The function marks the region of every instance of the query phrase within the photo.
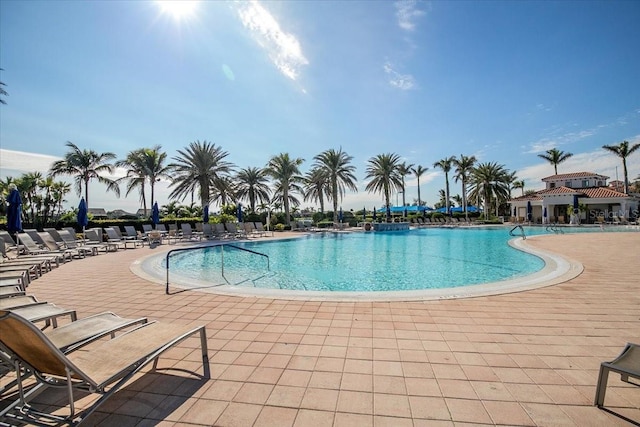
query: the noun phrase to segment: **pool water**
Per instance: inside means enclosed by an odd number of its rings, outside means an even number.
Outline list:
[[[298,238],[274,241],[233,242],[238,246],[265,254],[268,258],[232,248],[209,247],[198,250],[174,253],[170,258],[170,273],[208,283],[277,289],[325,291],[392,291],[449,288],[511,279],[532,274],[545,266],[540,258],[512,248],[506,242],[512,238],[506,228],[461,228],[429,228],[387,233],[317,233]],[[528,235],[546,233],[542,228],[526,229]],[[221,272],[224,258],[224,277]]]

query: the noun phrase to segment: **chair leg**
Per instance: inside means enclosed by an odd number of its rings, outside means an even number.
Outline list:
[[[600,368],[597,385],[596,392],[595,401],[594,405],[600,408],[603,407],[608,379],[609,374],[610,370],[602,364]]]

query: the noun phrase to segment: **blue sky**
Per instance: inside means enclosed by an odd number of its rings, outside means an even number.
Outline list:
[[[9,95],[0,110],[0,177],[38,170],[46,172],[50,163],[66,153],[65,141],[101,152],[112,151],[121,159],[133,149],[160,144],[170,157],[196,139],[214,142],[230,153],[229,160],[241,167],[265,165],[270,157],[284,151],[307,160],[301,170],[308,171],[314,156],[325,149],[341,147],[354,158],[360,192],[347,195],[342,204],[345,209],[381,206],[382,195],[364,192],[366,161],[379,153],[396,152],[408,162],[430,168],[421,181],[422,197],[432,206],[445,178],[432,164],[451,155],[474,155],[482,162],[499,162],[525,180],[527,189],[541,189],[541,178],[553,174],[553,167],[536,155],[554,147],[575,154],[558,168],[560,173],[582,171],[596,172],[622,179],[621,160],[601,149],[601,145],[640,141],[640,58],[638,54],[640,2],[624,1],[591,2],[337,1],[236,2],[194,1],[192,12],[180,17],[168,12],[162,2],[0,1],[0,68]],[[136,194],[118,200],[93,182],[90,187],[91,207],[137,209],[140,203]],[[640,175],[640,152],[627,159],[631,178]],[[417,182],[407,178],[407,201],[417,198]],[[168,202],[165,182],[157,194],[161,204]],[[460,194],[460,185],[452,182],[451,194]],[[67,197],[70,206],[78,204],[76,195]]]

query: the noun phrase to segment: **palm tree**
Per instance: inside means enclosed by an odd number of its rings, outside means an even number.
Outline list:
[[[622,159],[624,179],[624,193],[627,194],[629,193],[629,186],[628,173],[626,161],[627,157],[640,148],[640,143],[636,143],[630,147],[628,141],[624,141],[617,145],[604,145],[602,148],[615,154]]]
[[[483,201],[483,207],[485,214],[485,218],[489,219],[489,205],[493,196],[497,199],[506,199],[508,195],[508,187],[504,179],[508,173],[504,166],[494,162],[480,163],[474,168],[471,177],[471,197]]]
[[[525,181],[523,180],[519,180],[514,182],[513,181],[512,188],[515,189],[521,189],[522,193],[522,196],[524,196],[525,192]]]
[[[319,154],[314,157],[315,162],[314,167],[321,170],[326,176],[328,185],[328,198],[332,201],[333,207],[333,222],[338,223],[338,204],[342,199],[347,188],[357,193],[357,188],[355,183],[356,179],[354,174],[356,167],[350,164],[353,157],[349,155],[340,148],[339,150],[331,149],[325,151]]]
[[[1,81],[0,82],[0,104],[6,104],[6,102],[3,98],[2,100],[2,96],[8,96],[8,94],[4,88],[2,87],[7,85]],[[4,71],[1,67],[0,70],[0,71]]]
[[[434,163],[433,167],[440,168],[445,174],[445,183],[446,205],[446,212],[449,213],[450,203],[450,194],[449,187],[448,174],[451,170],[452,163],[453,163],[456,157],[452,156],[447,158],[442,159],[439,161]]]
[[[236,201],[237,197],[236,190],[236,186],[234,182],[230,176],[223,176],[214,181],[212,188],[214,191],[214,195],[211,202],[217,202],[220,206],[224,206],[233,201]]]
[[[24,194],[26,201],[25,205],[30,208],[30,222],[35,225],[35,221],[36,215],[35,211],[36,203],[35,204],[39,186],[42,180],[43,176],[40,172],[32,172],[23,174],[19,182],[18,186],[22,194]]]
[[[324,199],[328,189],[328,178],[324,170],[314,166],[312,169],[308,171],[304,178],[304,190],[303,197],[305,201],[309,200],[313,202],[318,202],[320,206],[320,212],[324,214]]]
[[[392,189],[402,189],[402,180],[399,172],[400,158],[397,154],[391,153],[387,153],[378,155],[369,159],[365,179],[371,179],[365,188],[368,191],[382,193],[385,201],[386,213],[387,222],[390,218],[390,198]]]
[[[118,198],[120,194],[118,183],[114,180],[101,176],[101,173],[107,172],[112,174],[115,168],[109,161],[115,159],[116,155],[110,152],[98,153],[93,150],[81,150],[73,143],[69,141],[66,144],[71,150],[65,154],[64,158],[53,163],[50,170],[50,175],[53,177],[60,175],[68,175],[75,176],[75,187],[78,195],[82,195],[82,188],[84,184],[84,197],[88,208],[89,206],[89,182],[95,178],[101,183],[106,185],[106,190],[114,192]]]
[[[406,206],[406,199],[405,180],[405,176],[409,175],[413,172],[412,171],[413,164],[406,164],[406,162],[400,164],[398,169],[401,177],[402,184],[402,188],[401,190],[403,195],[402,198],[403,202],[403,206]]]
[[[52,197],[56,208],[58,213],[54,212],[54,216],[59,216],[62,212],[62,203],[66,201],[64,198],[71,190],[71,186],[69,183],[62,181],[58,181],[53,184],[52,189]]]
[[[263,168],[253,167],[248,167],[240,170],[236,175],[236,196],[241,200],[248,200],[249,202],[251,212],[255,212],[256,202],[263,203],[268,201],[270,190],[268,185],[267,174]]]
[[[296,192],[303,193],[302,189],[300,185],[304,180],[300,173],[299,167],[305,160],[301,158],[291,158],[288,153],[280,153],[270,159],[266,167],[267,173],[275,182],[276,187],[273,192],[274,196],[273,202],[283,201],[285,213],[285,219],[286,225],[290,225],[290,204],[298,205],[299,203],[292,193]]]
[[[566,153],[555,148],[547,150],[545,154],[538,154],[538,158],[539,157],[546,160],[554,166],[555,175],[559,174],[558,173],[557,168],[558,164],[563,162],[573,156],[573,154],[566,152]]]
[[[466,156],[461,154],[460,159],[453,159],[453,163],[456,168],[455,173],[455,181],[461,181],[462,191],[462,206],[464,207],[465,217],[468,221],[468,212],[467,185],[474,166],[477,160],[474,156]]]
[[[212,188],[214,188],[215,184],[231,172],[233,165],[225,159],[229,154],[213,143],[196,141],[189,144],[185,150],[178,150],[179,156],[172,157],[175,162],[169,165],[174,173],[173,180],[169,187],[175,186],[169,197],[184,199],[197,189],[199,195],[202,208],[210,204]]]
[[[416,166],[411,168],[411,170],[416,177],[417,179],[417,187],[418,196],[417,203],[418,206],[422,206],[421,194],[420,183],[420,177],[429,169],[417,164]]]

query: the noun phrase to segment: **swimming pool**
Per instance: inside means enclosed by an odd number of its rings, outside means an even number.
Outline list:
[[[544,261],[538,257],[513,248],[506,243],[511,237],[505,227],[492,228],[429,228],[389,233],[315,233],[298,238],[275,241],[254,241],[233,243],[241,247],[269,256],[268,267],[266,258],[247,252],[230,248],[211,247],[198,250],[176,253],[170,257],[170,270],[172,275],[196,282],[271,289],[306,291],[343,292],[400,291],[452,288],[519,278],[536,272],[544,268]],[[544,229],[527,230],[527,234],[544,233]],[[224,261],[224,278],[221,273]]]

